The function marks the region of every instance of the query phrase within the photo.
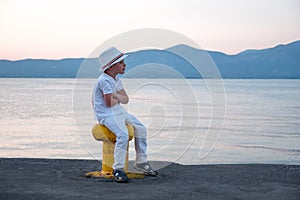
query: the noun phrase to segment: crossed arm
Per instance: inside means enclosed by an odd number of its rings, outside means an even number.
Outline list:
[[[111,107],[119,103],[123,104],[127,104],[129,100],[129,98],[124,89],[121,90],[115,93],[107,94],[104,95],[104,99],[107,106]]]

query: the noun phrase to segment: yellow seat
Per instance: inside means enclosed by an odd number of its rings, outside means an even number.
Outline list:
[[[85,177],[102,177],[109,178],[113,176],[113,170],[112,166],[114,162],[114,151],[116,139],[116,136],[109,129],[102,125],[98,124],[96,124],[92,129],[92,133],[94,138],[98,141],[102,141],[103,142],[102,151],[102,170],[100,171],[87,172]],[[129,146],[128,144],[124,170],[129,178],[140,178],[144,177],[144,174],[128,172],[128,150]],[[128,124],[127,123],[127,127],[129,135],[129,139],[128,143],[134,136],[134,128],[132,125]]]
[[[116,137],[115,134],[112,133],[109,129],[102,125],[98,124],[94,125],[94,126],[92,130],[92,133],[95,139],[99,141],[107,141],[107,140],[113,143],[117,142],[116,141]],[[127,127],[129,135],[129,142],[134,136],[134,128],[131,124],[127,124]]]

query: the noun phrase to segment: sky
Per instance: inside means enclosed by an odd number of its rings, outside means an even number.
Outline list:
[[[37,58],[54,59],[87,57],[97,47],[109,39],[119,34],[137,29],[148,28],[166,29],[182,34],[196,42],[203,49],[223,52],[232,55],[248,49],[258,49],[274,47],[279,44],[286,44],[300,39],[300,0],[145,0],[69,0],[0,0],[0,59],[17,60],[29,58]]]

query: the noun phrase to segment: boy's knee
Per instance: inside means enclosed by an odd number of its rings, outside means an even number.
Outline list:
[[[136,126],[135,129],[135,134],[134,132],[135,137],[140,138],[146,138],[147,136],[147,130],[145,126],[143,125],[138,125],[140,126]]]
[[[147,131],[146,127],[143,125],[140,127],[142,133],[146,135]]]
[[[126,145],[129,139],[129,137],[128,132],[126,135],[125,133],[117,137],[117,142],[120,143],[126,143]]]

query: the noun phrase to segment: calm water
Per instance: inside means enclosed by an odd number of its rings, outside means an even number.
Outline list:
[[[150,160],[157,160],[172,161],[187,164],[237,163],[267,163],[300,164],[300,80],[225,80],[221,81],[213,80],[208,81],[200,80],[152,80],[124,79],[124,85],[131,99],[125,109],[137,116],[148,127],[148,151]],[[0,150],[0,157],[15,157],[97,159],[101,159],[101,142],[95,141],[91,135],[90,131],[95,122],[90,102],[91,91],[95,80],[89,79],[0,79],[0,104],[1,108],[0,119],[0,133],[1,137]],[[134,159],[133,142],[130,142],[130,159]]]

